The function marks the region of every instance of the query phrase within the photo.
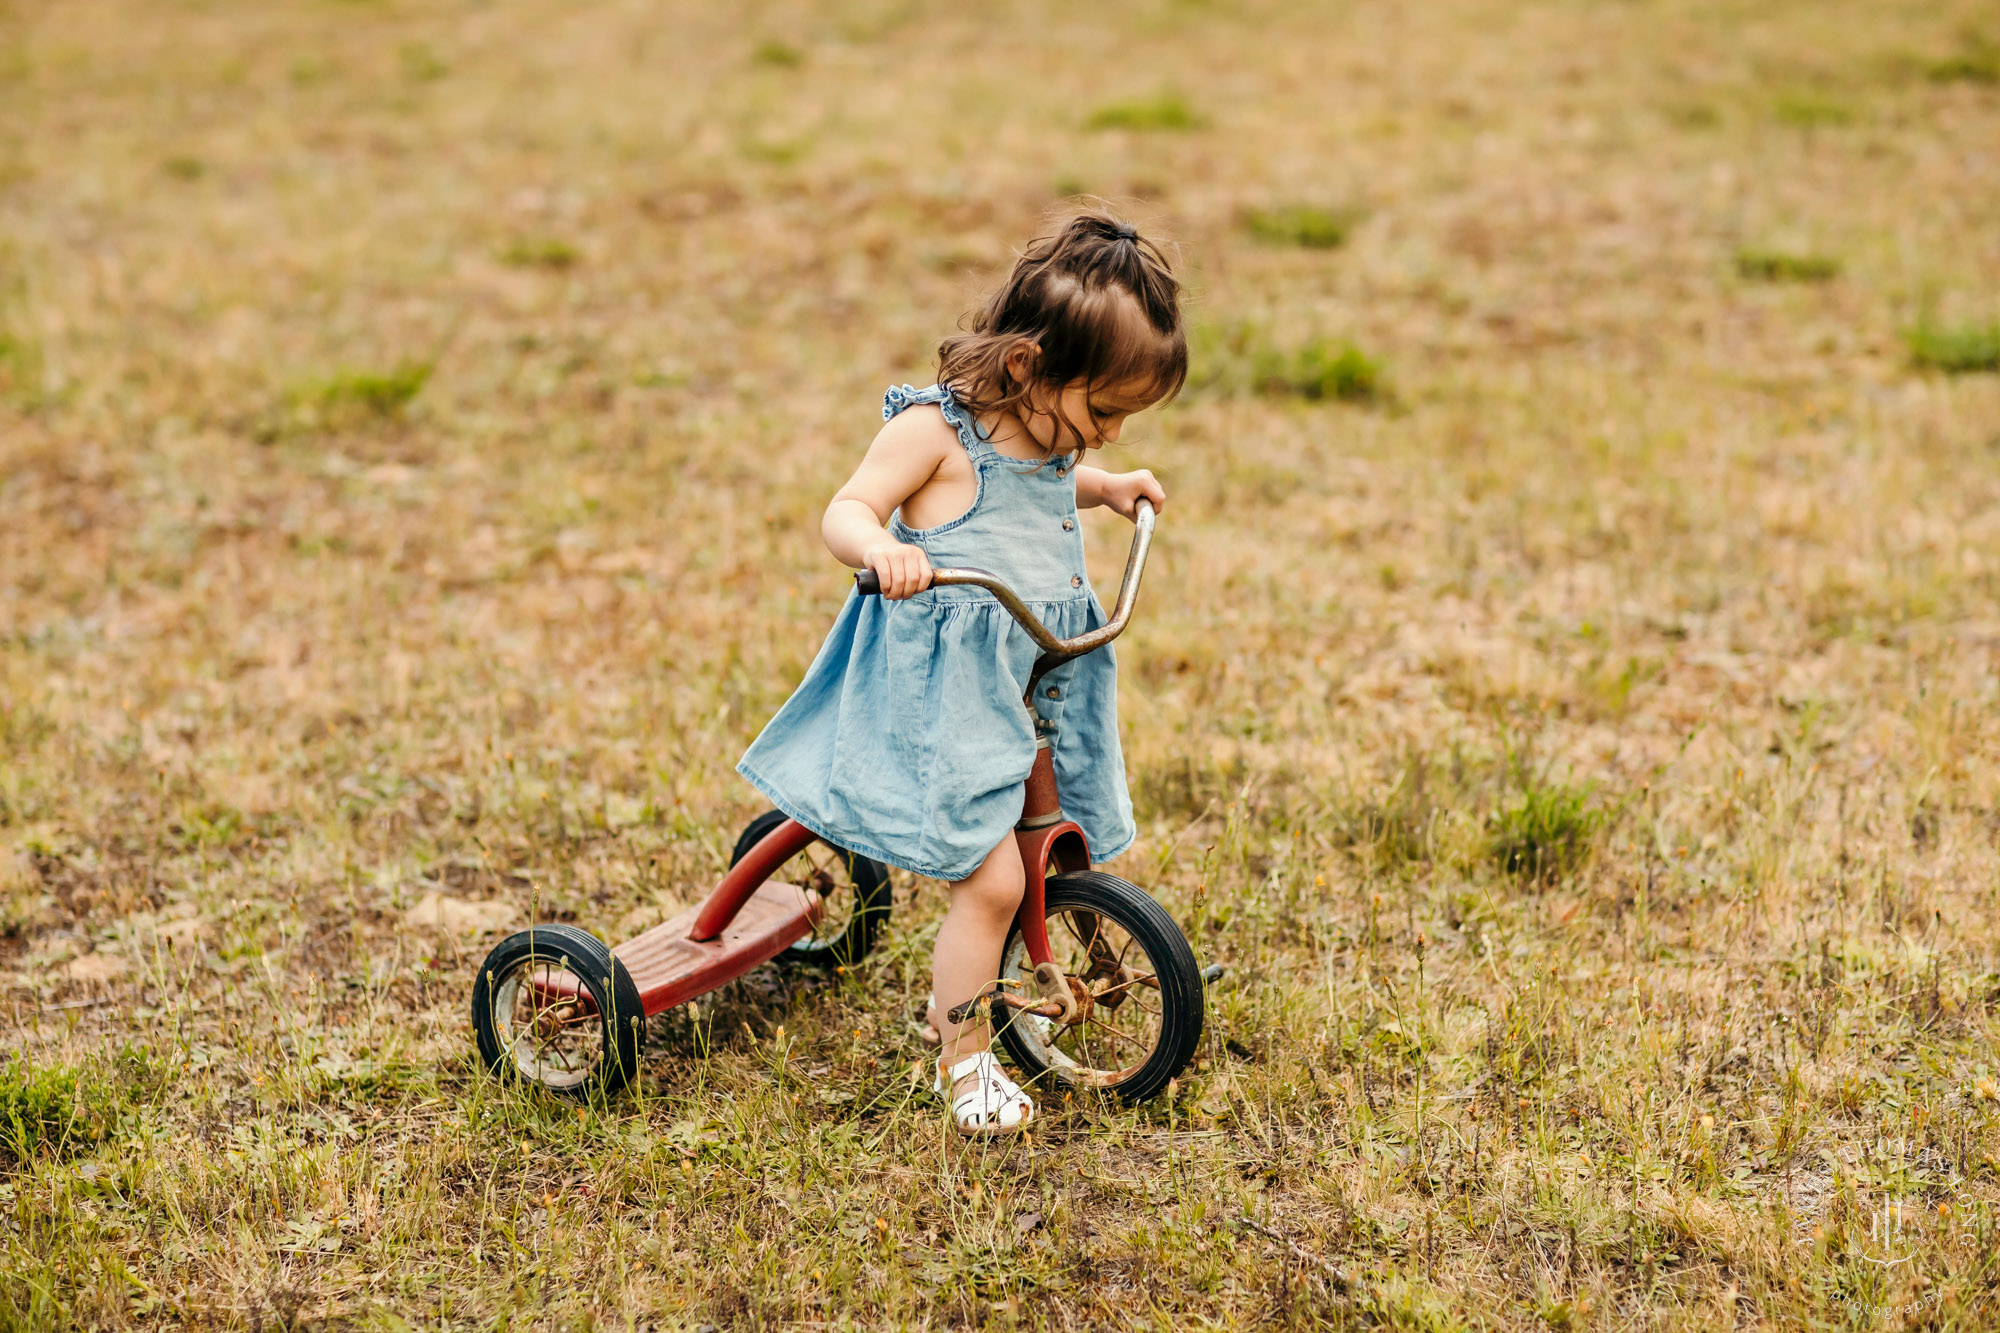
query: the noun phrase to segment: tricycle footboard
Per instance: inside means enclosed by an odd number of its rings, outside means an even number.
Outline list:
[[[691,938],[693,920],[701,909],[693,909],[616,947],[614,952],[637,986],[644,1012],[650,1016],[713,990],[767,962],[813,929],[819,910],[819,897],[796,885],[765,882],[742,904],[718,936],[703,941]]]

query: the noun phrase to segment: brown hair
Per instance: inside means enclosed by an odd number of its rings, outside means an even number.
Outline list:
[[[1162,249],[1109,211],[1091,210],[1069,218],[1055,234],[1031,240],[1005,281],[968,320],[968,330],[940,343],[937,376],[963,408],[977,416],[1010,412],[1025,422],[1034,410],[1034,390],[1059,390],[1080,379],[1089,391],[1107,385],[1145,384],[1154,403],[1173,397],[1187,376],[1187,346],[1179,306],[1180,286]],[[1005,364],[1009,353],[1025,339],[1038,349],[1033,369],[1024,380],[1015,380]],[[1063,452],[1064,431],[1081,446],[1082,435],[1057,403],[1050,407],[1059,425],[1049,453]]]

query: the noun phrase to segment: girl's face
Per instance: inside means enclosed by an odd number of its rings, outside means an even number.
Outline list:
[[[1064,420],[1080,434],[1083,448],[1096,449],[1117,441],[1127,418],[1151,405],[1146,394],[1151,385],[1123,385],[1099,386],[1093,391],[1084,380],[1069,383],[1051,403],[1037,395],[1037,410],[1026,423],[1029,433],[1042,448],[1067,452],[1077,444],[1063,424]]]
[[[1125,419],[1151,405],[1158,390],[1153,384],[1141,382],[1097,386],[1093,391],[1086,380],[1073,380],[1054,395],[1038,384],[1030,393],[1031,409],[1023,423],[1030,437],[1045,451],[1070,452],[1079,442],[1071,436],[1071,428],[1080,435],[1083,449],[1096,449],[1118,440]],[[1025,339],[1007,354],[1007,370],[1018,381],[1032,376],[1039,348]]]

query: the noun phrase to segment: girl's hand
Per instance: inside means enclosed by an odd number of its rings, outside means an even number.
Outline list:
[[[876,574],[881,583],[881,596],[890,600],[905,599],[929,588],[932,576],[932,568],[924,551],[920,548],[892,540],[884,540],[871,546],[862,553],[864,565]]]
[[[1120,474],[1104,474],[1098,486],[1098,503],[1110,508],[1127,519],[1136,522],[1138,501],[1143,498],[1150,501],[1156,513],[1165,507],[1165,490],[1150,470],[1142,469]]]

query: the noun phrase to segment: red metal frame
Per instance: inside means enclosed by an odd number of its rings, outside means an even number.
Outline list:
[[[1072,822],[1064,821],[1049,827],[1016,831],[1016,836],[1026,876],[1023,898],[1015,919],[1032,962],[1038,965],[1055,961],[1046,930],[1046,869],[1052,862],[1063,873],[1089,868],[1088,844],[1080,827]]]
[[[732,868],[703,902],[613,949],[639,989],[643,1009],[648,1017],[711,991],[764,963],[813,930],[821,915],[820,897],[801,886],[767,882],[773,873],[816,838],[810,830],[788,819],[764,838]]]
[[[703,902],[613,949],[639,988],[644,1011],[649,1017],[713,990],[771,959],[811,931],[820,917],[820,898],[800,886],[769,883],[770,876],[817,838],[811,830],[789,818],[758,842],[723,878]],[[1025,874],[1024,893],[1015,919],[1033,963],[1054,961],[1045,921],[1045,881],[1051,864],[1061,873],[1089,868],[1088,844],[1079,825],[1061,818],[1049,748],[1037,750],[1035,766],[1025,787],[1022,826],[1015,833]]]
[[[703,904],[688,932],[688,939],[704,942],[719,938],[743,906],[780,866],[815,840],[816,834],[795,821],[788,819],[758,843],[728,872]]]

